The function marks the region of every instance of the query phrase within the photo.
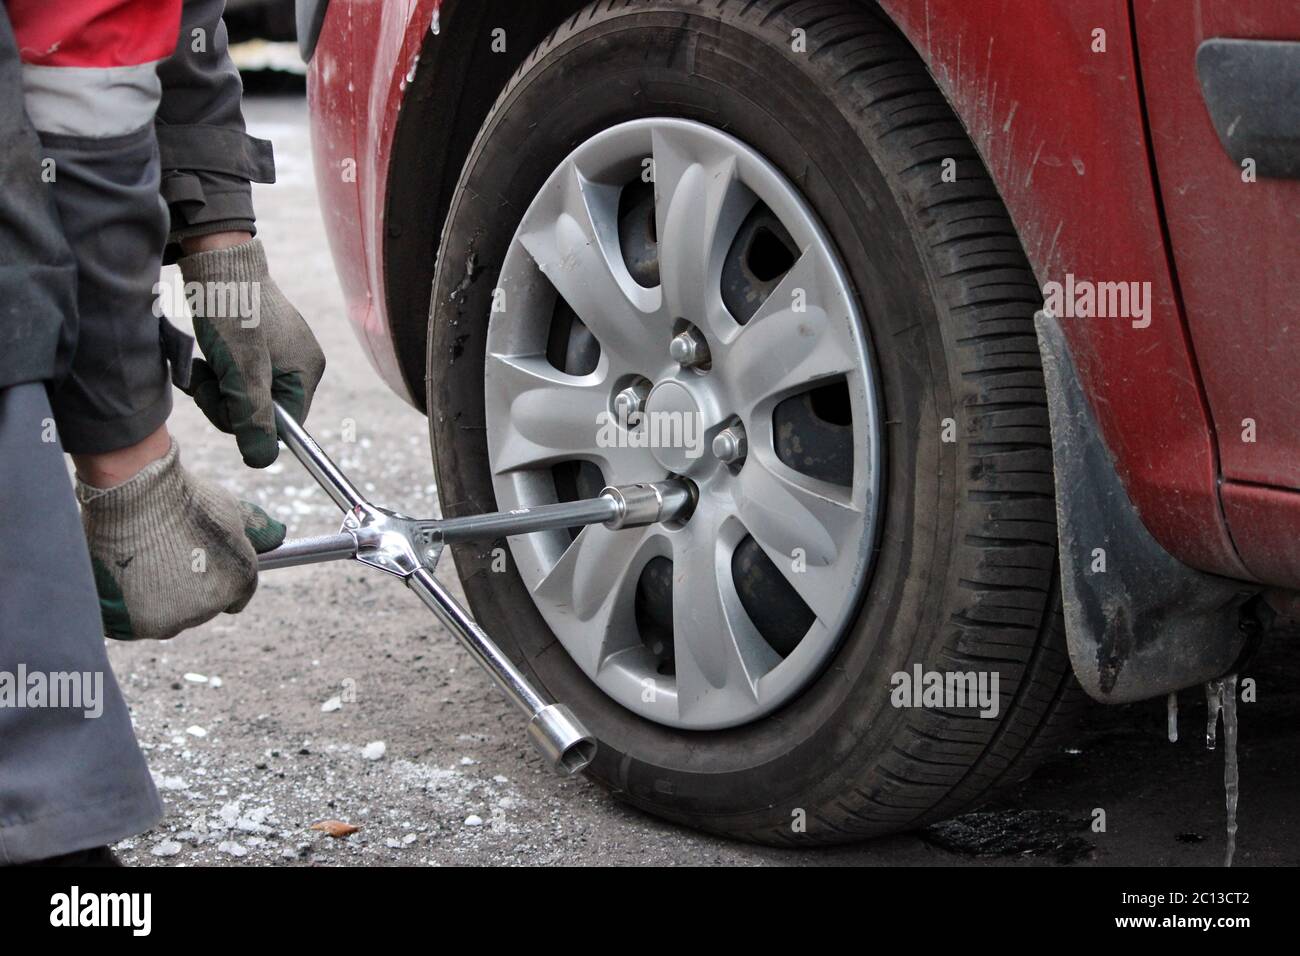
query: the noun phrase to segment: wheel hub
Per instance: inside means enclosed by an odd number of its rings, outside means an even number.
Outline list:
[[[652,453],[656,461],[669,473],[684,476],[698,477],[711,468],[705,441],[705,420],[698,401],[687,386],[675,380],[667,380],[659,383],[651,392],[646,404],[645,417],[640,427],[647,430]]]

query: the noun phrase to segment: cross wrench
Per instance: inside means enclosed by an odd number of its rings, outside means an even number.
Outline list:
[[[548,703],[480,626],[433,575],[444,544],[495,539],[546,530],[601,524],[613,529],[643,526],[676,518],[692,507],[692,493],[686,484],[678,480],[606,488],[594,498],[518,510],[447,519],[416,519],[371,504],[298,422],[277,404],[275,410],[278,432],[284,443],[346,516],[338,534],[292,540],[259,556],[259,571],[351,559],[401,578],[493,679],[509,700],[528,715],[528,738],[555,770],[568,776],[586,767],[594,757],[597,742],[563,703]]]

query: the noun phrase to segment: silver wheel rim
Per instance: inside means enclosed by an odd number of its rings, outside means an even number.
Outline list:
[[[685,522],[615,532],[601,526],[514,538],[509,544],[516,566],[543,618],[578,666],[608,695],[639,716],[680,729],[716,729],[748,723],[789,701],[824,668],[856,610],[867,576],[878,509],[881,450],[876,392],[865,333],[849,282],[829,239],[793,185],[749,146],[709,126],[671,118],[636,120],[605,130],[578,147],[551,175],[522,218],[504,261],[489,323],[485,373],[486,435],[498,508],[526,507],[557,500],[553,467],[562,462],[593,462],[608,485],[686,476],[698,487],[698,503]],[[835,484],[792,468],[778,453],[772,413],[782,401],[823,383],[842,383],[851,409],[852,483]],[[721,287],[724,264],[745,218],[762,205],[786,231],[793,263],[743,326],[728,310]],[[749,535],[812,615],[812,624],[793,648],[777,651],[747,614],[733,571],[734,552]],[[651,168],[659,285],[649,288],[632,279],[619,238],[619,208],[623,187]],[[648,561],[671,560],[671,671],[645,642],[637,620],[637,588]],[[546,353],[556,302],[563,300],[600,344],[596,368],[579,375],[558,370]],[[658,437],[697,438],[689,447],[635,447],[634,430],[607,424],[618,393],[641,382],[649,421],[668,423]],[[682,366],[669,354],[669,342],[686,322],[702,335],[712,362],[707,371]],[[714,436],[739,422],[748,451],[738,466],[712,454]],[[682,412],[683,432],[673,431],[670,411]]]

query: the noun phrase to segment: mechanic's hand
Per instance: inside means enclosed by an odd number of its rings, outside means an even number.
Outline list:
[[[236,246],[196,253],[178,260],[185,283],[200,283],[203,303],[192,302],[196,339],[207,361],[194,359],[189,392],[210,421],[220,430],[234,434],[246,465],[260,469],[274,463],[279,451],[272,400],[277,401],[298,421],[304,421],[326,360],[308,325],[269,276],[261,242],[255,238]]]
[[[167,639],[215,617],[219,612],[237,613],[247,605],[257,586],[257,555],[282,544],[286,528],[253,504],[242,502],[217,485],[189,474],[180,466],[178,446],[173,442],[167,455],[149,465],[129,481],[109,489],[98,489],[77,480],[77,489],[99,597],[106,636],[119,639]]]

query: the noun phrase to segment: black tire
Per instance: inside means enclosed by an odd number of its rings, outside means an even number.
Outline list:
[[[490,547],[456,549],[458,569],[478,620],[549,694],[569,704],[601,741],[590,774],[623,799],[650,812],[707,830],[774,844],[833,842],[905,829],[953,815],[1027,775],[1037,758],[1057,747],[1068,715],[1081,706],[1063,642],[1048,414],[1031,314],[1042,299],[1007,212],[969,139],[913,50],[877,12],[844,0],[690,3],[686,0],[596,2],[564,23],[525,61],[492,110],[466,163],[445,228],[431,303],[427,397],[440,493],[449,516],[495,508],[484,434],[484,341],[495,277],[520,217],[550,172],[580,143],[608,126],[639,117],[670,115],[712,123],[754,147],[796,183],[834,241],[856,288],[874,351],[886,425],[883,528],[865,602],[827,670],[792,702],[757,722],[723,731],[681,731],[649,722],[616,705],[580,671],[548,629],[516,572],[492,573]],[[996,720],[962,712],[891,707],[891,676],[918,663],[928,670],[998,672],[1002,707]],[[957,182],[941,182],[943,159],[956,159]],[[955,418],[957,441],[942,441],[944,418]],[[806,30],[806,50],[793,50],[794,30]]]

